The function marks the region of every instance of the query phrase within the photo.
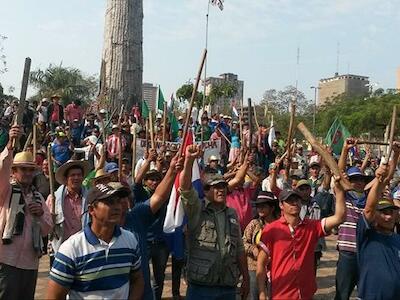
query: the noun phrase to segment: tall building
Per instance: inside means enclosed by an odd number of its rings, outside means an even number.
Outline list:
[[[150,83],[143,83],[142,88],[142,98],[145,102],[146,100],[147,105],[150,110],[154,110],[156,106],[156,104],[158,93],[158,86]]]
[[[339,75],[337,72],[334,77],[322,79],[319,82],[319,90],[318,101],[317,105],[319,106],[324,104],[343,94],[351,96],[360,96],[368,94],[369,90],[369,77],[357,75],[347,74]]]
[[[244,83],[243,81],[238,79],[238,75],[231,73],[226,73],[219,75],[219,77],[210,77],[206,78],[206,82],[205,83],[206,86],[205,91],[207,97],[209,95],[211,91],[213,86],[225,83],[229,83],[233,85],[237,88],[237,92],[233,99],[228,99],[231,100],[235,100],[237,104],[244,100],[243,99]],[[217,110],[222,109],[225,105],[225,103],[224,103],[226,99],[221,99],[218,101],[219,102],[214,104],[213,111],[214,112]]]

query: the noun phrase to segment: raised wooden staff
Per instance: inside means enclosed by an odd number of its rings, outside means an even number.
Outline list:
[[[165,145],[166,139],[166,128],[167,120],[166,122],[167,116],[167,102],[164,101],[163,118],[163,133],[162,144]]]
[[[25,60],[24,70],[20,95],[18,108],[14,121],[14,125],[21,125],[23,121],[23,116],[25,109],[25,103],[28,85],[30,72],[31,62],[31,60],[28,56]],[[13,148],[18,147],[18,145],[19,139],[17,138],[12,141]]]
[[[342,173],[341,173],[337,164],[331,154],[327,152],[327,151],[315,138],[312,134],[302,122],[297,125],[298,130],[303,134],[305,138],[323,159],[326,164],[335,176],[340,176],[340,179],[342,187],[346,190],[352,190],[351,185],[348,179],[344,177]]]
[[[33,136],[32,140],[33,148],[33,160],[35,163],[36,158],[37,146],[37,125],[35,121],[34,120],[33,129]]]
[[[358,142],[357,140],[357,145],[378,145],[387,146],[390,144],[387,142],[373,141],[363,140],[359,140]]]
[[[222,137],[227,141],[225,142],[228,142],[230,146],[231,144],[231,142],[222,131],[221,129],[217,128],[217,130],[221,133]]]
[[[154,149],[156,148],[155,145],[154,133],[153,116],[152,111],[149,111],[149,128],[150,126],[149,130],[150,134],[151,148]]]
[[[131,171],[132,180],[134,183],[135,176],[136,158],[136,147],[137,141],[136,128],[133,133],[132,151],[132,173]]]
[[[248,98],[248,115],[249,133],[249,148],[251,151],[252,147],[252,137],[253,133],[252,128],[252,105],[251,98]]]
[[[396,129],[397,113],[397,108],[395,104],[393,107],[391,123],[389,139],[389,149],[388,149],[386,161],[388,162],[390,158],[392,151],[392,147],[394,139]]]
[[[253,108],[254,112],[254,116],[256,125],[257,126],[257,130],[259,130],[260,127],[258,121],[256,109],[256,104]]]
[[[291,149],[292,142],[295,124],[295,113],[296,107],[294,103],[292,101],[291,106],[290,122],[289,126],[287,142],[286,146],[287,158],[289,162],[290,163],[286,166],[286,170],[287,174],[289,174],[291,163],[292,154]]]
[[[121,182],[122,178],[122,117],[124,109],[124,105],[121,106],[121,108],[118,123],[118,145],[119,149],[118,158],[118,177]]]
[[[51,149],[51,145],[49,142],[47,149],[47,155],[48,167],[49,177],[50,195],[52,196],[51,199],[51,213],[53,220],[54,222],[55,220],[56,215],[55,212],[55,198],[54,181],[53,162],[52,158]]]
[[[189,122],[190,120],[195,99],[201,77],[207,54],[207,49],[204,49],[204,51],[202,57],[195,84],[193,88],[191,99],[189,107],[188,112],[186,115],[186,118],[184,127],[183,131],[182,148],[181,146],[178,153],[180,157],[183,153],[183,146],[185,143],[188,133]]]

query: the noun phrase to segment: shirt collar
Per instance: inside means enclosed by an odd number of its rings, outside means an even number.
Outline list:
[[[100,244],[100,242],[98,238],[93,232],[91,229],[91,223],[90,223],[86,225],[84,229],[84,233],[87,240],[91,245],[95,245]],[[113,237],[117,237],[121,235],[122,232],[121,231],[120,227],[117,225],[115,225],[113,235]]]
[[[288,223],[284,216],[282,215],[278,220],[280,223],[288,225]],[[300,223],[296,226],[302,225],[307,223],[307,218],[303,218],[305,219],[301,219]]]

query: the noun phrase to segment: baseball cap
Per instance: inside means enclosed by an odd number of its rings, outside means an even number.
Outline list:
[[[358,167],[350,167],[347,171],[347,172],[348,177],[357,177],[355,176],[363,177],[364,175]]]
[[[260,191],[258,195],[256,200],[252,202],[256,205],[259,204],[269,203],[273,203],[277,202],[277,200],[273,193],[266,191]]]
[[[152,169],[150,170],[143,176],[143,180],[146,180],[152,178],[157,178],[161,180],[162,178],[162,174],[158,171],[156,169]]]
[[[309,166],[311,168],[315,166],[319,166],[320,167],[321,166],[319,162],[318,161],[314,161],[310,163]]]
[[[119,170],[117,163],[113,162],[109,162],[111,163],[106,163],[105,170],[108,173],[112,173]]]
[[[225,183],[223,184],[227,185],[227,183],[223,176],[217,173],[207,173],[204,175],[203,182],[204,186],[211,186],[216,185],[220,183]]]
[[[380,200],[379,200],[377,205],[376,208],[378,210],[383,210],[389,208],[396,209],[400,209],[400,207],[396,206],[393,201],[392,199],[382,199]]]
[[[103,184],[97,184],[89,190],[87,200],[88,198],[88,204],[92,204],[97,201],[107,200],[108,199],[114,196],[123,197],[127,196],[128,195],[126,190],[118,189],[116,189],[109,185]]]
[[[302,198],[300,194],[296,191],[291,189],[284,189],[286,190],[282,190],[278,197],[279,201],[285,201],[292,196],[295,196],[301,199]]]
[[[106,110],[104,109],[100,109],[99,113],[102,114],[106,114]]]
[[[302,179],[298,181],[296,185],[296,189],[297,189],[302,186],[306,185],[311,186],[311,185],[309,181],[305,179]]]

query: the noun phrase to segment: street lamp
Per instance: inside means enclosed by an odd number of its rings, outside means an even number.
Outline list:
[[[315,129],[316,117],[316,113],[317,97],[317,90],[321,88],[319,87],[312,86],[309,88],[314,89],[314,98],[313,115],[313,133],[315,136]]]

